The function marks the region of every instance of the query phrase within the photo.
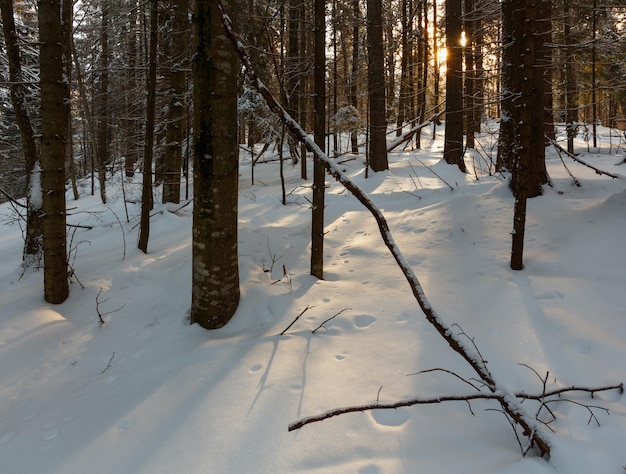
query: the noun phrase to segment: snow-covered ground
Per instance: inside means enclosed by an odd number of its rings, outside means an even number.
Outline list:
[[[571,393],[549,407],[556,420],[550,423],[551,458],[523,457],[513,430],[495,402],[457,402],[341,415],[288,433],[288,423],[338,407],[468,393],[470,386],[443,371],[411,375],[435,367],[469,378],[476,376],[426,321],[380,237],[376,225],[361,205],[330,178],[327,197],[325,281],[309,276],[310,184],[299,180],[299,165],[286,164],[288,206],[281,205],[277,161],[255,166],[256,183],[251,184],[249,154],[242,152],[240,202],[240,263],[242,298],[237,314],[225,328],[212,332],[188,324],[191,276],[191,206],[156,206],[147,256],[135,249],[139,207],[128,204],[128,224],[119,179],[112,181],[109,205],[102,206],[97,195],[69,201],[71,223],[93,228],[69,228],[75,276],[68,301],[56,307],[43,302],[42,272],[21,273],[21,234],[7,203],[0,206],[0,369],[0,472],[5,473],[422,473],[520,473],[605,474],[623,472],[626,465],[626,397],[614,391],[595,394]],[[487,132],[481,139],[483,157],[468,154],[469,175],[441,162],[442,130],[434,142],[426,131],[423,150],[390,153],[390,170],[364,177],[362,157],[341,156],[342,167],[383,209],[394,236],[441,318],[472,337],[499,383],[512,392],[540,393],[547,372],[547,389],[576,385],[596,388],[626,381],[626,198],[624,178],[612,179],[565,159],[582,186],[575,187],[554,150],[549,151],[548,167],[554,186],[529,202],[524,271],[509,270],[513,200],[503,177],[487,175],[484,154],[496,151]],[[608,130],[601,128],[600,153],[588,153],[584,141],[576,142],[582,159],[610,172],[625,176],[624,150],[609,149]],[[139,185],[126,182],[125,191],[131,197],[139,196]],[[533,417],[538,406],[529,400],[522,405]],[[302,312],[285,335],[278,335]],[[107,321],[101,328],[98,311]]]

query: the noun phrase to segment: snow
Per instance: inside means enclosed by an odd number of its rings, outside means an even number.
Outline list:
[[[477,376],[425,319],[368,211],[330,177],[326,200],[325,281],[309,276],[310,184],[299,179],[299,164],[285,166],[289,204],[282,207],[277,161],[257,165],[251,185],[249,153],[241,152],[239,256],[242,300],[235,316],[223,329],[210,332],[188,322],[191,293],[191,205],[157,207],[153,212],[148,255],[134,248],[140,206],[128,203],[131,222],[119,225],[116,216],[126,216],[119,176],[108,191],[110,212],[95,195],[68,202],[71,223],[94,227],[75,229],[73,269],[84,288],[74,279],[69,300],[57,307],[43,302],[42,272],[29,271],[20,279],[22,242],[19,225],[7,217],[0,229],[0,453],[3,473],[282,473],[303,472],[540,474],[617,473],[626,465],[626,398],[616,391],[568,394],[549,407],[557,418],[547,431],[552,452],[550,460],[522,454],[514,434],[495,401],[475,400],[470,405],[459,401],[344,414],[288,433],[288,426],[302,418],[332,412],[335,408],[467,394],[470,387],[453,375],[440,371],[411,375],[434,367],[449,370],[468,380]],[[567,164],[583,186],[575,187],[555,152],[549,152],[548,167],[554,186],[528,202],[524,271],[508,269],[514,202],[504,177],[461,172],[441,161],[443,130],[431,142],[430,129],[422,131],[424,150],[391,152],[389,170],[364,177],[362,157],[340,156],[337,168],[368,192],[374,204],[384,212],[391,233],[436,312],[454,334],[465,333],[474,340],[502,392],[542,393],[542,379],[549,371],[548,389],[574,385],[598,387],[626,381],[626,306],[624,302],[626,255],[621,249],[626,226],[626,193],[623,179],[613,180],[570,160]],[[599,127],[601,150],[588,152],[582,135],[576,145],[584,161],[622,176],[623,150],[609,149],[609,130]],[[130,201],[140,195],[140,177],[124,184]],[[511,402],[533,417],[539,406],[511,398]],[[593,410],[600,427],[579,403],[607,408]],[[488,151],[496,134],[478,137]],[[4,203],[0,217],[14,212]],[[106,322],[99,325],[98,310]]]

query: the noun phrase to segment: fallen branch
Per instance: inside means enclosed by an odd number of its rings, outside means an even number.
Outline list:
[[[276,100],[256,74],[246,51],[234,32],[231,20],[224,10],[222,3],[218,0],[217,5],[220,10],[225,31],[246,70],[246,75],[250,84],[265,100],[272,111],[278,115],[280,119],[295,137],[299,141],[324,165],[328,172],[348,190],[372,215],[376,221],[383,240],[405,277],[418,304],[422,310],[427,320],[450,346],[456,352],[471,366],[491,393],[490,397],[498,400],[503,411],[521,428],[523,433],[529,440],[529,449],[536,446],[542,455],[550,456],[550,449],[547,434],[522,408],[512,395],[502,392],[480,355],[446,324],[439,316],[428,300],[418,279],[394,240],[386,220],[380,208],[321,150],[299,125]]]
[[[591,165],[580,159],[575,155],[569,152],[560,145],[554,140],[550,140],[550,142],[557,150],[562,152],[575,161],[589,168],[594,170],[597,174],[602,175],[606,175],[614,179],[618,179],[621,178],[617,175],[601,170],[595,166]]]
[[[437,404],[452,401],[462,401],[469,402],[475,400],[497,400],[501,405],[506,403],[505,399],[508,395],[501,391],[493,393],[488,393],[482,392],[463,395],[449,395],[430,398],[416,398],[390,403],[374,403],[334,409],[320,414],[302,418],[288,425],[288,431],[293,431],[315,422],[319,422],[340,415],[357,412],[362,412],[380,409],[395,409],[417,405]],[[572,387],[555,390],[546,394],[530,395],[523,393],[516,393],[515,397],[523,399],[540,400],[544,397],[558,395],[570,391],[576,391],[595,392],[611,390],[618,390],[623,394],[623,383],[615,386],[591,388],[583,387]],[[596,408],[604,411],[608,411],[606,408],[593,406],[567,399],[558,399],[546,401],[554,403],[561,401],[574,403],[591,411],[590,408]],[[597,419],[593,413],[589,420]]]
[[[410,130],[394,140],[387,146],[387,151],[390,152],[396,148],[400,145],[411,140],[416,133],[422,129],[429,126],[443,114],[443,109],[439,112],[434,114],[425,121],[417,125]]]

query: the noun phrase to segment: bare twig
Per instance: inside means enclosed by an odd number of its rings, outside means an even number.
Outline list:
[[[120,219],[119,218],[115,212],[109,207],[108,208],[113,214],[117,220],[122,234],[123,244],[123,256],[122,261],[126,260],[125,259],[126,253],[126,245],[124,229]]]
[[[102,374],[108,369],[111,367],[111,363],[115,355],[115,352],[113,352],[111,357],[109,361],[107,366],[101,371],[101,375]]]
[[[454,191],[454,188],[444,179],[438,174],[435,172],[433,168],[427,165],[423,162],[417,158],[415,158],[419,163],[425,167],[430,171],[453,191]]]
[[[474,388],[475,390],[479,391],[481,390],[468,380],[462,377],[454,372],[447,369],[439,368],[432,368],[434,369],[429,369],[420,371],[418,372],[407,374],[407,376],[411,376],[416,375],[433,372],[439,371],[442,372],[447,373],[455,377]]]
[[[308,306],[307,304],[307,306],[302,312],[298,314],[294,320],[280,333],[281,336],[285,334],[302,315],[308,310],[315,307],[316,306]]]
[[[117,312],[124,308],[126,305],[126,303],[123,304],[118,308],[117,309],[105,312],[104,313],[100,311],[100,304],[104,303],[109,300],[107,299],[103,301],[100,301],[99,298],[103,290],[103,288],[101,287],[96,297],[96,308],[97,314],[99,318],[99,322],[101,327],[105,324],[104,317],[105,316],[112,313]]]
[[[320,328],[324,327],[325,324],[330,321],[344,312],[348,310],[351,310],[351,308],[345,308],[343,309],[324,321],[317,327],[313,330],[310,332],[314,333],[317,332]]]

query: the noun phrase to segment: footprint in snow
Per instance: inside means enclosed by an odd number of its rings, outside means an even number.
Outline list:
[[[591,342],[589,339],[585,338],[579,338],[581,339],[577,339],[574,343],[574,347],[577,353],[582,355],[586,355],[590,353],[591,351]]]
[[[58,428],[54,427],[51,428],[46,430],[42,433],[41,438],[42,440],[47,441],[56,438],[59,432]]]
[[[561,292],[557,290],[548,290],[537,295],[536,299],[540,300],[559,299],[563,299],[565,295]]]
[[[387,426],[396,427],[400,426],[406,422],[409,418],[409,411],[405,409],[401,408],[395,409],[383,409],[373,410],[370,412],[372,417],[377,424]]]
[[[358,328],[364,328],[368,327],[373,324],[376,320],[377,319],[373,317],[368,315],[359,315],[354,318],[354,325]]]

